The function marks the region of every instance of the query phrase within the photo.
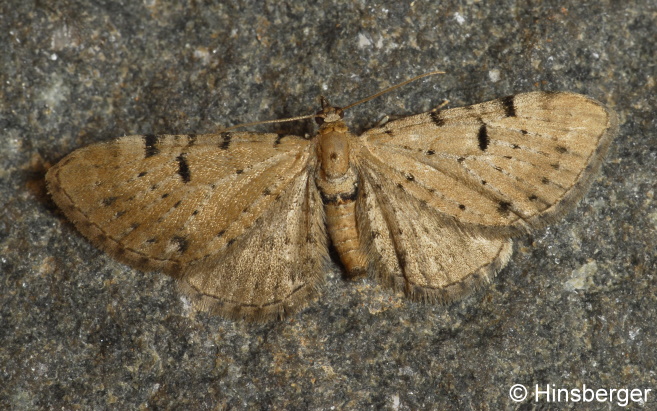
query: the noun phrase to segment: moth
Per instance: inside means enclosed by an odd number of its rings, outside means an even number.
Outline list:
[[[89,241],[120,261],[143,271],[160,271],[176,278],[181,289],[191,296],[196,306],[233,319],[268,320],[301,310],[320,289],[330,241],[336,249],[348,278],[369,276],[415,300],[449,302],[486,283],[509,262],[512,252],[512,237],[541,228],[572,208],[592,181],[618,128],[617,114],[592,98],[573,93],[539,91],[514,95],[460,108],[440,109],[391,121],[354,136],[343,121],[344,109],[322,101],[322,109],[313,116],[320,128],[312,139],[286,134],[224,131],[216,134],[158,135],[135,135],[82,148],[68,155],[46,173],[47,186],[56,204]]]

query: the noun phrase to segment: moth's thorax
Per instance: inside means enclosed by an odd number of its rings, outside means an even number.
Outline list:
[[[353,137],[342,120],[330,123],[324,123],[320,128],[318,132],[317,145],[317,154],[320,161],[320,168],[323,176],[329,179],[334,179],[346,174],[350,167],[350,159],[349,155],[350,147],[350,141]]]
[[[316,182],[320,190],[324,195],[335,199],[334,203],[338,204],[342,204],[344,199],[351,198],[357,189],[358,183],[358,177],[355,167],[350,158],[350,144],[352,139],[355,138],[347,129],[341,120],[338,124],[331,124],[329,128],[325,125],[321,127],[318,133],[317,144],[317,155],[320,164],[315,177]],[[331,127],[335,125],[339,127]]]

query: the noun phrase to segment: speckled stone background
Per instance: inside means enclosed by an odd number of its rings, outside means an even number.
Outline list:
[[[279,1],[217,1],[4,0],[0,6],[0,408],[17,409],[491,409],[616,409],[619,401],[576,403],[534,402],[533,387],[651,389],[646,401],[632,402],[634,408],[657,409],[657,261],[655,249],[657,241],[657,149],[656,72],[657,6],[655,1],[544,1],[538,2],[455,0],[432,2],[333,0],[322,2]],[[358,133],[387,114],[402,115],[426,111],[448,98],[454,107],[530,90],[567,90],[588,94],[608,104],[620,113],[621,127],[595,184],[576,209],[559,223],[516,241],[514,257],[490,286],[449,307],[412,303],[370,281],[344,283],[336,265],[327,267],[327,284],[322,296],[301,313],[283,321],[264,324],[235,322],[192,311],[166,275],[136,271],[99,252],[68,223],[50,200],[43,185],[44,171],[73,149],[126,134],[212,132],[226,125],[316,112],[319,94],[342,106],[404,79],[439,68],[449,73],[415,83],[349,111],[347,120]],[[304,133],[314,131],[308,122],[260,128]],[[516,404],[508,395],[514,383],[528,386],[530,397]]]

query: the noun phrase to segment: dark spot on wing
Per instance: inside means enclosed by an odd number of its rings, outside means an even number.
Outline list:
[[[139,177],[144,177],[146,174],[147,176],[147,172],[145,171],[143,171],[139,173],[138,176]]]
[[[434,111],[430,113],[431,120],[437,127],[441,127],[444,126],[445,122],[442,116],[440,111]]]
[[[226,150],[229,148],[231,141],[232,138],[232,134],[228,132],[224,132],[220,134],[220,135],[222,139],[222,143],[221,143],[220,147],[222,150]]]
[[[168,197],[169,195],[169,193],[164,193],[166,194],[162,194],[161,198],[163,199]]]
[[[435,153],[435,151],[431,149],[425,152],[427,153],[424,154],[431,156],[429,155],[434,155]]]
[[[562,146],[556,146],[555,149],[558,153],[563,154],[569,151],[568,150],[568,149]]]
[[[528,199],[532,201],[534,201],[538,199],[539,198],[535,195],[533,194],[529,196]]]
[[[520,145],[514,144],[512,146],[513,149],[518,149],[521,147],[519,146]]]
[[[550,165],[552,169],[553,168],[554,170],[558,170],[560,169],[560,165],[558,163],[554,163]]]
[[[102,200],[102,204],[105,206],[110,206],[116,201],[118,197],[114,196],[110,197],[108,197]]]
[[[238,175],[243,173],[243,169],[239,169],[234,172]]]
[[[277,147],[281,142],[281,140],[286,136],[283,134],[279,134],[274,142],[273,147]]]
[[[459,204],[459,209],[464,210],[466,209],[466,206],[462,204]]]
[[[405,176],[408,181],[414,181],[415,179],[413,175],[409,173],[410,174],[408,174]]]
[[[174,208],[175,208],[179,207],[182,201],[180,200],[174,204],[173,207]]]
[[[509,211],[511,206],[511,203],[504,201],[500,201],[498,205],[498,212],[505,215],[508,214]]]
[[[184,253],[188,248],[189,247],[189,243],[186,237],[178,236],[174,236],[171,241],[176,245],[180,253]]]
[[[191,179],[191,173],[185,155],[187,154],[183,153],[176,158],[176,160],[178,163],[178,173],[184,183],[188,183]]]
[[[147,158],[159,154],[159,149],[155,146],[159,141],[159,137],[153,134],[143,135],[144,144],[145,148],[145,158]]]
[[[225,234],[226,230],[221,230],[217,235],[217,237],[221,237]]]
[[[515,117],[516,115],[516,111],[514,101],[515,96],[511,95],[512,96],[507,96],[500,99],[504,109],[506,118],[507,117]]]
[[[543,177],[541,181],[543,185],[544,184],[546,185],[550,184],[550,180],[546,177]]]
[[[489,142],[489,137],[487,133],[487,129],[485,124],[482,124],[479,129],[478,136],[478,142],[480,150],[484,151],[488,148],[490,141]]]

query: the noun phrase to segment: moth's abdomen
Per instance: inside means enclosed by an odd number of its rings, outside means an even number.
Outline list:
[[[355,205],[359,187],[358,176],[349,160],[349,140],[351,136],[341,122],[323,127],[319,132],[318,151],[321,166],[316,177],[316,182],[320,190],[325,210],[328,234],[350,278],[360,277],[365,274],[367,265],[366,257],[361,247],[355,213],[356,209]]]
[[[366,258],[361,248],[356,222],[355,205],[355,197],[357,194],[357,185],[353,193],[343,193],[337,196],[337,202],[336,197],[323,195],[327,227],[329,235],[334,246],[338,252],[341,260],[350,278],[355,278],[364,275],[366,271]]]

